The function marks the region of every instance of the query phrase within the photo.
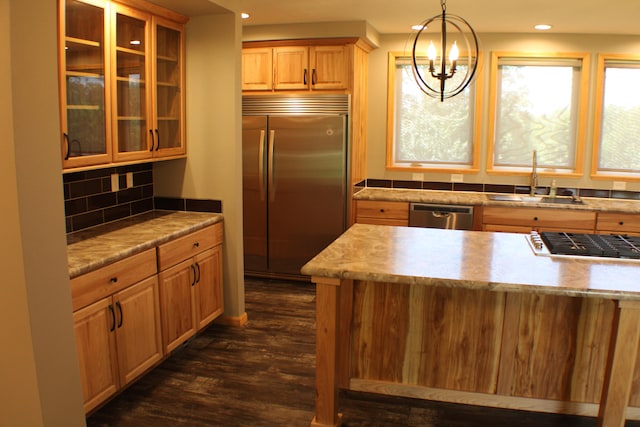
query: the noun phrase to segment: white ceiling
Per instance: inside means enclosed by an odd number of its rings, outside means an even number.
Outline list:
[[[533,32],[533,24],[548,23],[554,26],[551,32],[565,33],[616,34],[631,34],[640,35],[640,0],[447,0],[447,13],[456,14],[466,19],[477,32]],[[243,25],[349,21],[367,21],[381,34],[411,32],[411,26],[441,13],[441,0],[239,0],[243,11],[251,14],[251,18],[245,21]]]

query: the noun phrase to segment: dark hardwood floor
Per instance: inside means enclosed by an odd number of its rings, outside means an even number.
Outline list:
[[[308,426],[313,416],[314,398],[314,345],[315,287],[306,283],[261,280],[248,278],[246,282],[246,305],[249,321],[244,328],[234,328],[215,324],[174,353],[171,357],[90,416],[87,420],[88,427],[251,426]],[[340,398],[343,426],[500,427],[596,427],[595,418],[531,413],[399,398],[382,397],[370,394],[342,392]],[[627,422],[627,427],[640,427],[640,422]]]

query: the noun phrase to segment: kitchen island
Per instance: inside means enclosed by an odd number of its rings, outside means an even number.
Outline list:
[[[311,426],[339,426],[338,389],[344,389],[487,406],[597,416],[599,426],[623,426],[626,418],[640,419],[640,374],[637,360],[640,331],[640,264],[629,261],[543,257],[534,255],[525,235],[356,224],[301,269],[317,284],[316,413]]]

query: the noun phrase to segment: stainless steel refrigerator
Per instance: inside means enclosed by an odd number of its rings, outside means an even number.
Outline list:
[[[345,230],[346,222],[348,127],[349,95],[312,95],[308,96],[243,96],[243,221],[245,273],[249,275],[283,277],[300,276],[300,268]]]

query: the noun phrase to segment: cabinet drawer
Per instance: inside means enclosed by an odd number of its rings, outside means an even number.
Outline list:
[[[557,209],[523,208],[507,208],[490,206],[483,209],[483,224],[493,224],[536,227],[552,227],[560,229],[564,227],[583,230],[591,231],[595,229],[595,212],[579,211],[569,211]]]
[[[363,217],[385,219],[395,219],[408,220],[409,214],[409,203],[405,202],[373,201],[367,200],[356,200],[357,218]]]
[[[207,249],[222,243],[223,239],[223,224],[220,222],[158,246],[158,266],[161,271],[197,254]]]
[[[607,213],[598,213],[597,228],[598,232],[613,232],[622,234],[627,233],[640,233],[640,214]]]
[[[82,275],[72,279],[70,283],[71,289],[73,310],[76,310],[123,289],[148,277],[157,273],[156,262],[156,256],[155,249],[152,248],[96,270]]]

